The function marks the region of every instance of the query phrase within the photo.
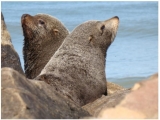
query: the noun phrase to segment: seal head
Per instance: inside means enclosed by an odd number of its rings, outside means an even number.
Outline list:
[[[23,30],[24,40],[23,55],[24,53],[24,61],[25,67],[24,65],[26,77],[32,79],[36,77],[44,67],[49,60],[62,43],[64,39],[69,33],[68,31],[61,22],[57,19],[49,15],[43,14],[38,14],[34,16],[32,16],[28,14],[24,14],[23,16],[22,14],[21,21]]]

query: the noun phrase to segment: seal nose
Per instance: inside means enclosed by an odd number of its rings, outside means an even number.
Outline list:
[[[21,18],[22,19],[24,19],[28,16],[30,15],[27,14],[23,14]]]
[[[119,17],[117,16],[116,16],[112,18],[117,18],[119,21]]]
[[[112,17],[115,18],[119,20],[119,17],[117,16]]]

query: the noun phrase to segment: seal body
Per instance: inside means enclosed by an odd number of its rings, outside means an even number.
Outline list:
[[[21,22],[23,30],[24,38],[24,45],[23,49],[24,61],[24,65],[25,73],[27,78],[32,79],[36,77],[41,71],[52,56],[62,43],[64,39],[69,33],[68,31],[61,22],[57,19],[49,15],[43,14],[38,14],[34,16],[32,16],[28,14],[23,14],[21,18]]]
[[[13,45],[12,44],[10,35],[7,29],[7,27],[5,23],[4,17],[2,11],[1,14],[1,68],[5,67],[9,67],[12,68],[17,71],[23,75],[24,75],[23,68],[22,70],[20,59],[17,52],[15,50]]]
[[[118,17],[115,17],[105,21],[89,21],[82,24],[77,27],[67,36],[62,44],[47,64],[40,74],[36,79],[43,80],[54,87],[58,91],[69,98],[78,105],[81,106],[93,101],[100,97],[104,94],[107,94],[105,71],[105,66],[106,52],[108,48],[114,39],[115,38],[119,22]]]

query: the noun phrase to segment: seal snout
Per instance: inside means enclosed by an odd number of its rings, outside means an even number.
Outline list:
[[[118,26],[119,21],[119,17],[117,16],[115,16],[111,18],[108,20],[103,21],[106,23],[104,24],[112,24],[110,25],[117,24]]]
[[[116,24],[120,23],[119,22],[119,18],[120,17],[116,16],[110,19],[111,23]]]
[[[118,16],[114,16],[116,17],[112,17],[118,19],[119,21],[119,17]]]
[[[22,20],[26,18],[26,17],[30,15],[28,14],[23,14],[21,18]]]
[[[33,17],[31,15],[27,14],[23,14],[21,17],[21,20],[22,24],[26,23],[24,22],[29,20]]]
[[[111,42],[113,42],[116,35],[119,24],[119,17],[117,16],[115,16],[109,19],[110,20],[105,20],[104,23],[107,29],[112,33]]]
[[[32,19],[31,21],[32,17],[32,16],[28,14],[23,14],[21,17],[21,21],[22,27],[29,26],[26,24],[31,23]]]
[[[107,25],[108,29],[110,29],[116,32],[119,24],[119,17],[117,16],[115,16],[109,19],[110,20],[105,20],[104,23],[106,27]]]

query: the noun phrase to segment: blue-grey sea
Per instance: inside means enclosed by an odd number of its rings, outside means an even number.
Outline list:
[[[14,47],[19,54],[22,66],[24,68],[22,48],[23,48],[23,34],[21,26],[21,16],[26,13],[28,14],[35,15],[38,13],[42,13],[49,14],[57,18],[71,31],[77,26],[86,21],[91,20],[105,20],[110,18],[114,16],[118,16],[120,20],[119,28],[115,39],[113,43],[109,48],[107,52],[106,64],[106,68],[105,68],[107,80],[111,82],[117,83],[127,88],[132,87],[135,82],[142,80],[155,73],[158,72],[158,2],[154,1],[150,2],[138,2],[140,1],[132,2],[113,2],[109,1],[89,2],[82,1],[84,2],[59,2],[53,1],[45,2],[41,1],[31,2],[13,2],[1,1],[1,11],[2,11],[7,25],[7,29],[9,30]]]

